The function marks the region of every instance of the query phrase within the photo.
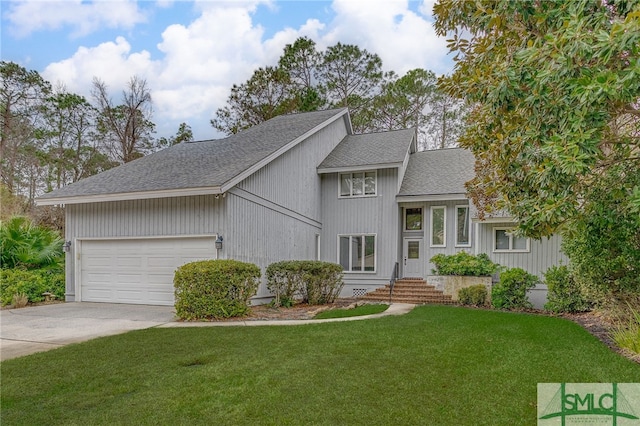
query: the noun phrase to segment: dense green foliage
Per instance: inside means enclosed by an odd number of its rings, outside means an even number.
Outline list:
[[[555,312],[580,312],[589,310],[591,304],[587,300],[581,286],[577,283],[569,269],[565,264],[560,266],[553,266],[546,271],[544,275],[546,284],[548,288],[547,301],[545,305],[545,309]]]
[[[563,1],[459,0],[439,0],[434,7],[437,33],[450,36],[449,47],[457,56],[453,75],[441,81],[441,87],[453,96],[464,98],[474,105],[465,134],[459,142],[476,156],[476,177],[466,185],[481,217],[488,212],[505,209],[517,219],[521,231],[528,236],[539,237],[558,232],[563,233],[564,251],[569,255],[574,279],[589,292],[588,297],[597,302],[623,297],[626,292],[639,293],[640,287],[640,141],[640,3],[636,1],[590,0]]]
[[[488,294],[487,289],[485,285],[481,284],[462,288],[458,291],[458,302],[464,305],[479,306],[483,306],[487,304],[487,300]]]
[[[0,303],[2,306],[11,304],[15,294],[26,294],[29,303],[40,302],[45,300],[43,293],[47,292],[55,295],[57,300],[64,300],[65,294],[65,275],[63,271],[47,269],[24,270],[18,269],[0,269]]]
[[[267,287],[274,295],[273,306],[291,306],[296,298],[311,305],[331,303],[337,298],[343,286],[343,268],[339,265],[334,263],[318,261],[281,261],[269,265],[266,270]]]
[[[40,226],[33,225],[31,221],[25,217],[16,216],[5,222],[0,223],[0,266],[4,269],[19,268],[26,269],[49,268],[59,268],[65,258],[62,248],[63,240],[57,232]]]
[[[382,304],[364,304],[362,305],[347,309],[331,309],[323,311],[315,315],[314,319],[325,319],[344,318],[377,314],[386,311],[390,305]]]
[[[627,202],[630,196],[627,188],[634,186],[640,188],[640,169],[621,164],[613,168],[594,185],[590,193],[590,197],[583,202],[583,208],[579,219],[563,241],[563,251],[571,258],[571,267],[574,277],[584,288],[592,301],[605,302],[612,298],[625,298],[627,294],[640,294],[640,208],[630,208]]]
[[[477,256],[472,255],[464,251],[461,251],[453,255],[448,255],[440,254],[433,256],[430,260],[437,268],[431,272],[437,275],[479,276],[488,276],[493,274],[500,269],[500,265],[493,263],[485,253],[478,254]]]
[[[193,262],[183,265],[176,270],[174,278],[176,315],[180,318],[187,320],[215,319],[226,318],[245,315],[249,310],[249,299],[256,293],[261,275],[260,269],[255,265],[234,260],[207,260]]]
[[[454,74],[442,81],[442,87],[454,96],[464,97],[475,105],[466,134],[461,138],[461,145],[472,150],[477,159],[476,176],[468,187],[481,213],[497,209],[506,209],[518,219],[521,229],[531,236],[550,235],[581,211],[583,201],[591,199],[591,188],[617,164],[628,164],[637,175],[639,167],[640,89],[638,78],[640,70],[640,4],[636,2],[591,0],[531,2],[503,0],[440,0],[434,7],[437,33],[451,36],[449,47],[457,54]],[[629,208],[630,204],[640,202],[640,187],[633,183],[622,187],[618,201]]]
[[[500,280],[492,289],[491,293],[493,306],[498,309],[514,309],[531,308],[532,306],[527,297],[527,291],[533,288],[539,281],[538,277],[527,272],[520,268],[511,268],[504,271],[500,274]]]
[[[618,355],[575,323],[562,319],[542,316],[438,306],[424,306],[404,315],[357,321],[310,324],[302,326],[154,328],[94,340],[30,356],[2,362],[2,425],[108,425],[121,424],[160,425],[438,425],[513,425],[536,424],[537,383],[638,382],[640,365]]]

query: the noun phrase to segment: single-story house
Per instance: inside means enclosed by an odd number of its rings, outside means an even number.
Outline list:
[[[476,219],[463,185],[474,173],[474,156],[461,148],[416,152],[416,129],[354,135],[347,108],[279,116],[224,139],[181,143],[43,195],[36,200],[39,205],[66,205],[66,301],[81,301],[173,305],[173,273],[178,266],[197,259],[229,258],[254,263],[263,269],[273,262],[290,259],[316,259],[340,263],[345,271],[342,297],[358,296],[387,284],[398,262],[400,276],[425,277],[432,273],[429,258],[438,253],[451,254],[461,250],[487,254],[496,262],[509,267],[521,267],[539,276],[549,267],[562,261],[559,236],[537,242],[510,234],[514,221],[508,217],[495,217],[481,221]],[[271,299],[264,281],[253,301],[260,304]]]

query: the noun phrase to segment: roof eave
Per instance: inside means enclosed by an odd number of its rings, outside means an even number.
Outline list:
[[[184,196],[209,195],[220,194],[224,192],[220,186],[214,186],[212,187],[186,188],[167,190],[118,193],[76,196],[43,198],[36,198],[35,202],[37,206],[54,205],[83,204],[90,203],[116,201],[121,201],[145,199],[170,198]]]
[[[318,174],[335,173],[372,170],[381,169],[400,168],[403,163],[401,162],[393,162],[389,163],[372,164],[358,165],[349,166],[331,167],[319,167],[317,170]]]
[[[463,193],[449,193],[447,194],[428,194],[408,195],[400,194],[396,195],[396,202],[400,203],[403,202],[430,201],[455,201],[468,200],[467,194]]]

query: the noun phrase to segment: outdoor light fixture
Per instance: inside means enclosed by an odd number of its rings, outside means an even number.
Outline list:
[[[64,252],[70,252],[71,245],[71,241],[65,241],[63,245],[63,248]]]
[[[223,237],[219,235],[216,240],[215,242],[215,246],[218,250],[222,249],[223,245]]]

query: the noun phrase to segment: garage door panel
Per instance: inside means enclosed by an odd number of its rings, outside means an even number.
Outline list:
[[[86,301],[120,303],[173,305],[174,301],[173,279],[175,271],[181,265],[197,260],[212,259],[216,257],[215,238],[187,238],[145,239],[99,240],[87,240],[81,242],[80,300]]]

